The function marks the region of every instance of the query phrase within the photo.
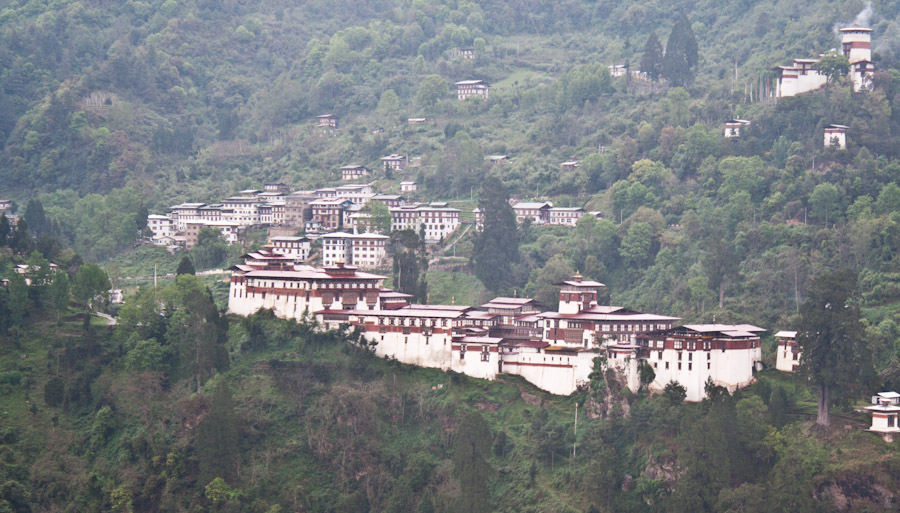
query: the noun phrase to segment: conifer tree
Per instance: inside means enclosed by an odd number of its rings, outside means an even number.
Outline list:
[[[483,418],[478,412],[472,411],[464,416],[455,435],[452,460],[454,469],[454,476],[460,483],[460,496],[457,511],[464,511],[470,513],[486,513],[492,511],[490,505],[490,495],[487,485],[491,468],[485,458],[490,450],[492,437],[490,430]]]
[[[685,15],[681,15],[673,27],[667,42],[662,71],[663,76],[669,80],[673,86],[683,86],[691,82],[694,69],[699,61],[698,45],[689,21]]]
[[[186,254],[181,260],[178,266],[176,271],[176,275],[181,275],[186,274],[195,275],[195,269],[192,261]]]
[[[658,81],[660,77],[663,63],[663,49],[659,40],[655,33],[651,33],[644,48],[640,63],[641,71],[646,74],[649,79],[654,82]]]
[[[802,352],[799,370],[818,388],[818,407],[817,424],[827,427],[830,423],[829,409],[832,402],[832,390],[845,390],[853,385],[865,384],[875,375],[870,353],[865,340],[865,330],[861,320],[856,273],[848,268],[822,274],[814,279],[809,289],[807,301],[801,306],[798,339]]]
[[[238,455],[238,437],[236,420],[231,389],[223,380],[217,386],[210,404],[210,409],[197,428],[197,447],[200,473],[199,483],[204,486],[218,476],[228,481],[234,476]]]
[[[512,264],[519,262],[519,239],[515,213],[509,204],[509,192],[498,178],[486,178],[479,201],[479,206],[484,218],[484,226],[482,231],[476,235],[471,263],[475,270],[476,275],[488,289],[495,292],[510,284]]]

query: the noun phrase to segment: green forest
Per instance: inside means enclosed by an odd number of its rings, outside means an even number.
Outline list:
[[[896,511],[900,464],[896,447],[864,431],[869,417],[852,412],[876,391],[900,389],[900,1],[818,1],[394,0],[350,1],[160,0],[136,1],[0,0],[0,198],[15,201],[19,222],[0,221],[0,317],[0,511],[298,511],[323,512]],[[815,426],[816,389],[806,378],[762,370],[752,388],[732,394],[714,388],[700,404],[683,404],[676,386],[657,396],[625,388],[599,364],[588,390],[555,398],[512,376],[493,383],[378,359],[359,337],[259,314],[245,319],[223,315],[223,282],[184,271],[151,287],[148,280],[119,283],[119,278],[175,273],[182,256],[140,245],[148,216],[185,201],[212,202],[271,181],[309,190],[340,183],[340,167],[354,162],[371,167],[378,191],[398,194],[400,180],[416,180],[422,200],[449,201],[469,223],[472,209],[511,196],[596,211],[573,228],[531,225],[476,232],[423,249],[409,242],[391,263],[422,268],[411,282],[393,284],[433,303],[480,304],[497,295],[533,297],[553,309],[560,281],[577,273],[606,284],[604,302],[699,322],[753,323],[773,332],[808,326],[810,298],[823,297],[816,278],[844,268],[857,344],[846,360],[870,362],[836,393],[831,428]],[[777,67],[840,47],[838,28],[856,23],[872,27],[873,90],[857,94],[839,73],[818,91],[790,98],[765,98]],[[198,270],[227,267],[266,238],[255,232],[240,249],[211,236],[189,254]],[[457,101],[454,82],[473,78],[491,84],[489,98]],[[823,146],[824,127],[848,125],[846,150]],[[385,172],[378,159],[394,152],[416,158],[403,172]],[[752,121],[737,139],[723,137],[724,122],[735,117]],[[329,112],[340,119],[337,131],[319,130],[315,117]],[[111,306],[104,294],[110,287],[127,289],[125,305]],[[13,267],[24,264],[39,272],[29,286]],[[626,65],[645,74],[612,77],[611,65]],[[764,362],[774,367],[774,340],[765,337]],[[98,312],[115,314],[113,327]]]

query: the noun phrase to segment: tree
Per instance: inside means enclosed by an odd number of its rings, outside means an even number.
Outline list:
[[[111,287],[107,274],[100,267],[95,264],[85,264],[80,267],[73,280],[73,293],[75,297],[85,308],[86,312],[90,310],[92,302],[97,298],[108,291]]]
[[[484,457],[490,452],[492,436],[489,428],[481,415],[475,411],[470,411],[463,418],[455,434],[453,445],[453,453],[452,460],[454,477],[460,482],[460,493],[457,510],[472,513],[486,513],[491,511],[488,484],[491,467]]]
[[[221,263],[227,257],[227,243],[221,231],[217,229],[209,227],[204,227],[199,231],[196,245],[191,251],[197,266],[202,269],[207,268],[211,268]]]
[[[404,293],[413,295],[413,301],[424,303],[427,298],[427,290],[426,273],[428,266],[428,261],[424,239],[411,229],[406,229],[391,233],[389,241],[389,252],[393,261],[393,266],[394,283],[398,291]]]
[[[815,218],[823,220],[826,228],[830,217],[833,222],[840,211],[840,204],[839,202],[840,194],[837,187],[830,183],[820,183],[814,188],[809,198],[810,212]]]
[[[424,78],[417,89],[416,98],[416,104],[423,108],[432,108],[440,98],[445,98],[450,94],[446,80],[439,75],[433,74]]]
[[[479,207],[484,218],[483,229],[475,235],[474,245],[471,261],[476,275],[489,290],[496,292],[511,284],[511,266],[519,261],[519,236],[515,213],[509,204],[509,192],[499,179],[491,177],[484,180],[481,194],[479,198]]]
[[[652,32],[650,35],[644,48],[640,64],[641,71],[646,74],[649,79],[654,82],[658,81],[661,75],[663,64],[663,50],[660,42],[656,34]]]
[[[225,381],[221,381],[217,386],[211,401],[209,411],[197,427],[197,447],[200,471],[199,484],[205,486],[219,476],[227,481],[234,477],[239,454],[238,449],[238,431],[231,389]]]
[[[51,226],[49,221],[47,218],[41,202],[36,199],[31,199],[26,205],[24,214],[24,218],[31,232],[36,236],[49,233]]]
[[[813,69],[818,70],[820,74],[826,76],[828,84],[833,84],[840,78],[847,75],[850,70],[850,63],[847,57],[832,50],[827,52],[813,65]]]
[[[186,255],[182,257],[176,271],[176,276],[185,275],[196,275],[192,260]]]
[[[58,323],[61,322],[61,314],[65,309],[68,304],[71,288],[67,273],[64,271],[58,271],[53,276],[53,280],[50,287],[50,295],[51,301],[57,313]]]
[[[692,81],[694,69],[699,61],[699,55],[697,42],[689,21],[685,15],[681,15],[673,27],[667,42],[663,63],[662,74],[667,79],[675,86],[684,86]]]
[[[376,109],[379,113],[387,116],[395,113],[400,110],[400,100],[396,92],[392,89],[388,89],[381,93]]]
[[[365,231],[380,234],[389,234],[391,230],[392,219],[392,215],[388,207],[381,201],[374,200],[369,202],[362,208],[361,212],[368,215],[368,219],[365,222]]]
[[[47,405],[53,408],[57,408],[63,404],[65,397],[65,384],[61,377],[55,376],[46,383],[44,387],[44,400]]]
[[[654,242],[654,231],[650,224],[646,222],[636,222],[630,226],[627,233],[621,242],[619,252],[624,262],[638,268],[644,267],[648,262]]]
[[[0,246],[6,246],[8,242],[8,238],[12,230],[12,227],[5,213],[0,216]]]
[[[19,326],[23,319],[27,310],[28,300],[28,286],[24,277],[18,273],[14,273],[9,278],[10,282],[8,288],[9,327]]]
[[[528,293],[537,301],[550,310],[557,310],[559,299],[559,290],[558,283],[571,278],[575,272],[570,265],[563,254],[559,253],[552,256],[540,270],[531,290],[532,285],[530,282]]]
[[[816,384],[818,396],[818,407],[817,424],[827,427],[830,423],[829,411],[832,391],[840,390],[846,391],[869,382],[874,374],[870,351],[866,345],[865,332],[861,319],[856,272],[846,269],[821,274],[813,280],[809,288],[807,301],[801,306],[798,339],[802,354],[799,372]]]

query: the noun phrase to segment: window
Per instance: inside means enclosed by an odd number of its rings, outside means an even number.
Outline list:
[[[683,349],[682,348],[682,341],[678,340],[677,339],[674,343],[674,349],[679,350]]]
[[[665,369],[668,370],[669,368],[669,362],[665,362]]]
[[[692,363],[689,363],[688,366],[688,370],[691,371],[692,369]]]
[[[484,362],[488,362],[490,357],[490,353],[486,352],[482,352],[481,355],[481,361]]]
[[[678,364],[678,369],[679,371],[682,370],[682,364],[680,361]]]
[[[691,361],[692,361],[692,357],[693,353],[688,353],[688,360]]]
[[[661,360],[663,356],[663,351],[659,351],[657,352],[658,356],[658,359]]]
[[[682,359],[683,353],[679,352],[678,354],[677,352],[678,358],[678,360],[681,361]]]

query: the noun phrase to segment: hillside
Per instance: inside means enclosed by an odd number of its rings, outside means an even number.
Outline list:
[[[890,511],[896,509],[897,448],[862,430],[868,418],[842,415],[830,431],[815,430],[806,419],[813,399],[800,383],[767,372],[752,390],[691,405],[674,398],[626,392],[608,379],[596,381],[590,389],[566,398],[549,396],[520,380],[490,382],[380,360],[342,336],[309,332],[308,327],[262,315],[228,321],[222,343],[232,357],[196,391],[185,340],[174,337],[179,315],[174,290],[194,287],[188,279],[162,293],[173,301],[158,357],[124,328],[139,310],[122,314],[115,330],[97,325],[84,333],[76,319],[65,318],[61,326],[35,316],[16,339],[3,338],[0,450],[4,459],[0,504],[10,511],[183,511],[436,512],[465,511],[461,488],[467,486],[456,465],[474,472],[483,457],[485,511],[512,512],[663,511]],[[465,452],[459,437],[480,433],[473,461],[459,462]],[[57,398],[50,383],[60,378],[64,384]],[[579,414],[576,436],[574,425],[576,404]]]

